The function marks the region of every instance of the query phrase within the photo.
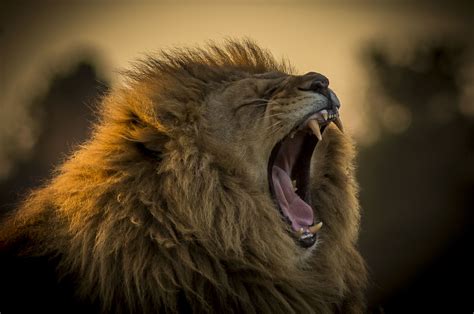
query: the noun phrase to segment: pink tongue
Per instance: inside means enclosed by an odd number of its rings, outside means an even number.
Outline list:
[[[272,171],[272,176],[275,193],[280,206],[284,213],[290,220],[292,224],[292,228],[297,232],[301,228],[305,229],[309,226],[313,224],[314,217],[312,208],[305,202],[294,192],[290,177],[284,170],[277,166],[273,166]]]

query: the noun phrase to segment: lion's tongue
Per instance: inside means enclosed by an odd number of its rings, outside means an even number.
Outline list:
[[[274,165],[272,169],[272,176],[275,193],[278,202],[284,214],[290,219],[293,228],[296,232],[302,228],[306,229],[309,226],[313,224],[314,217],[312,208],[295,193],[289,175],[284,170],[279,167]]]

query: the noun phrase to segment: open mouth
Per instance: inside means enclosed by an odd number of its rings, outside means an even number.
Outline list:
[[[311,158],[318,142],[322,139],[322,134],[329,123],[334,122],[339,129],[344,131],[337,108],[325,109],[310,114],[305,117],[273,148],[268,165],[268,178],[271,194],[282,215],[291,227],[292,232],[300,245],[305,248],[311,247],[316,242],[318,232],[321,228],[323,223],[319,221],[311,205],[310,180],[310,174]]]

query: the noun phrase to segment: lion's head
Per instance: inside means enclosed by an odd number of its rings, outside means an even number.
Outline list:
[[[238,169],[247,174],[248,186],[267,194],[290,227],[290,233],[295,236],[301,246],[307,248],[313,246],[322,223],[312,207],[311,198],[310,169],[313,152],[325,129],[333,121],[342,130],[342,123],[339,117],[340,104],[335,94],[328,88],[329,82],[327,78],[320,74],[312,72],[302,75],[291,75],[281,71],[272,71],[261,73],[241,73],[232,80],[224,82],[217,89],[206,96],[206,106],[202,128],[203,133],[211,135],[208,141],[212,141],[221,150],[223,161],[231,159],[234,164],[225,169]]]
[[[161,307],[175,310],[183,297],[194,310],[232,308],[244,310],[332,311],[336,309],[360,309],[365,275],[363,264],[355,248],[359,217],[352,163],[353,147],[343,134],[339,113],[340,104],[326,77],[314,72],[295,76],[286,64],[276,62],[270,54],[249,41],[230,41],[222,47],[213,44],[205,49],[173,50],[139,63],[124,86],[113,91],[103,101],[101,117],[92,139],[65,163],[52,183],[32,196],[18,216],[28,230],[37,232],[36,238],[44,239],[43,251],[59,252],[62,257],[61,268],[79,275],[83,296],[95,296],[107,307],[123,304],[132,309]],[[53,220],[56,231],[52,237],[50,227]],[[41,228],[47,214],[49,223]]]

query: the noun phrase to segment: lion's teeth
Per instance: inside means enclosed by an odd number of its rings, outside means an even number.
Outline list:
[[[303,228],[299,228],[301,229],[297,231],[297,236],[298,238],[302,236],[304,233],[304,229]]]
[[[322,116],[325,121],[327,120],[329,116],[327,111],[325,110],[323,110],[320,112]]]
[[[311,119],[308,124],[311,129],[316,137],[319,139],[317,140],[322,140],[322,135],[321,135],[319,123],[314,119]]]
[[[322,228],[323,222],[319,222],[318,224],[311,226],[305,230],[305,229],[301,227],[296,233],[297,237],[300,238],[303,236],[311,236],[315,234]]]
[[[317,233],[321,228],[323,224],[323,222],[319,222],[319,223],[313,226],[309,227],[309,232],[311,232],[313,234]]]
[[[341,132],[344,132],[344,128],[341,120],[338,116],[334,121],[335,124]]]
[[[297,187],[296,180],[292,180],[292,185],[294,193],[295,192],[297,191]]]

